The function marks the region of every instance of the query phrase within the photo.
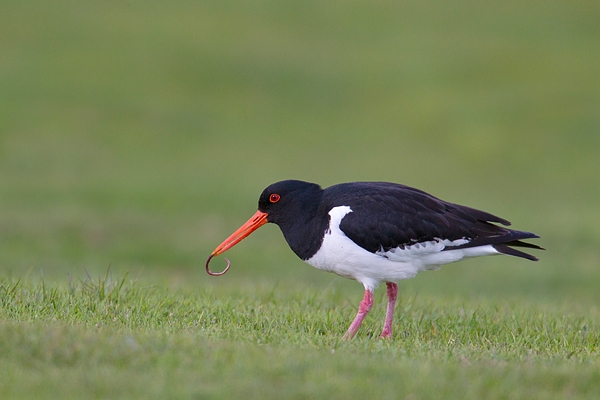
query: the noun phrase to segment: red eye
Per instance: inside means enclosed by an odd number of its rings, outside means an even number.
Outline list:
[[[281,197],[279,194],[275,194],[275,193],[270,195],[269,200],[271,203],[275,203],[279,201]]]

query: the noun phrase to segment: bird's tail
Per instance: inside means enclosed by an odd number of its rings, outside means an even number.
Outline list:
[[[500,253],[508,255],[515,256],[527,259],[533,261],[538,261],[538,258],[532,255],[516,249],[514,247],[528,248],[532,249],[545,250],[545,249],[537,245],[522,241],[518,239],[540,238],[538,236],[530,232],[510,231],[514,235],[521,236],[516,240],[512,240],[505,242],[491,245]]]

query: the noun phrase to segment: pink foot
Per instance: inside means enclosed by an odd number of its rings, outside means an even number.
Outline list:
[[[344,339],[348,340],[354,337],[362,322],[368,313],[372,306],[374,301],[373,298],[373,292],[366,288],[363,299],[360,303],[359,309],[355,318],[348,329],[345,335],[344,334]]]
[[[380,336],[382,338],[392,338],[392,329],[394,313],[395,306],[397,298],[398,287],[396,283],[390,282],[386,282],[387,290],[388,302],[384,327]]]

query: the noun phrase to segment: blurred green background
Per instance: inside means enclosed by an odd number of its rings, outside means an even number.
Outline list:
[[[258,195],[269,183],[291,178],[313,181],[325,186],[345,181],[384,180],[416,186],[446,200],[480,208],[511,220],[515,228],[539,233],[544,251],[538,264],[507,257],[471,260],[401,283],[401,292],[521,300],[586,308],[600,306],[600,23],[600,4],[597,0],[567,1],[366,1],[332,2],[310,1],[169,1],[2,1],[0,12],[0,276],[60,282],[72,277],[101,274],[109,268],[117,277],[127,272],[145,283],[194,290],[207,286],[242,290],[249,285],[337,287],[360,299],[362,289],[355,283],[313,269],[293,256],[275,225],[263,228],[228,253],[233,269],[222,279],[205,275],[203,261],[222,240],[255,212]]]

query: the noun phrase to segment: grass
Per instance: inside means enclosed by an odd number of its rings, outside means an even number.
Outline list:
[[[395,340],[377,340],[378,322],[383,319],[384,307],[376,308],[355,341],[340,340],[353,311],[349,306],[341,307],[337,291],[318,292],[309,288],[291,289],[283,292],[261,289],[226,296],[207,291],[188,293],[172,293],[166,288],[140,287],[125,278],[113,281],[107,276],[96,280],[89,278],[60,287],[48,287],[42,282],[26,286],[18,281],[2,283],[2,344],[0,348],[5,372],[0,379],[3,398],[44,397],[75,398],[91,390],[98,397],[139,397],[140,393],[150,398],[209,397],[243,396],[248,398],[324,396],[342,398],[370,395],[380,398],[427,398],[460,394],[465,398],[504,398],[508,392],[514,397],[533,398],[595,397],[600,393],[596,383],[600,373],[597,315],[566,315],[525,304],[496,304],[452,301],[439,305],[439,299],[422,299],[417,296],[401,298]]]
[[[303,1],[245,3],[240,1],[99,3],[90,1],[28,2],[4,0],[0,17],[0,316],[0,398],[221,398],[242,397],[323,398],[599,398],[598,317],[600,306],[600,172],[599,10],[595,1],[533,1],[481,4],[471,1],[349,2],[345,4]],[[541,236],[538,264],[506,257],[471,260],[401,282],[394,340],[377,340],[384,314],[384,292],[376,291],[376,304],[354,341],[339,339],[354,316],[363,291],[359,284],[309,268],[292,254],[275,226],[264,227],[227,254],[233,267],[224,278],[209,278],[201,268],[210,251],[254,212],[258,195],[270,183],[289,177],[329,184],[358,180],[389,180],[418,187],[444,199],[489,211]]]

